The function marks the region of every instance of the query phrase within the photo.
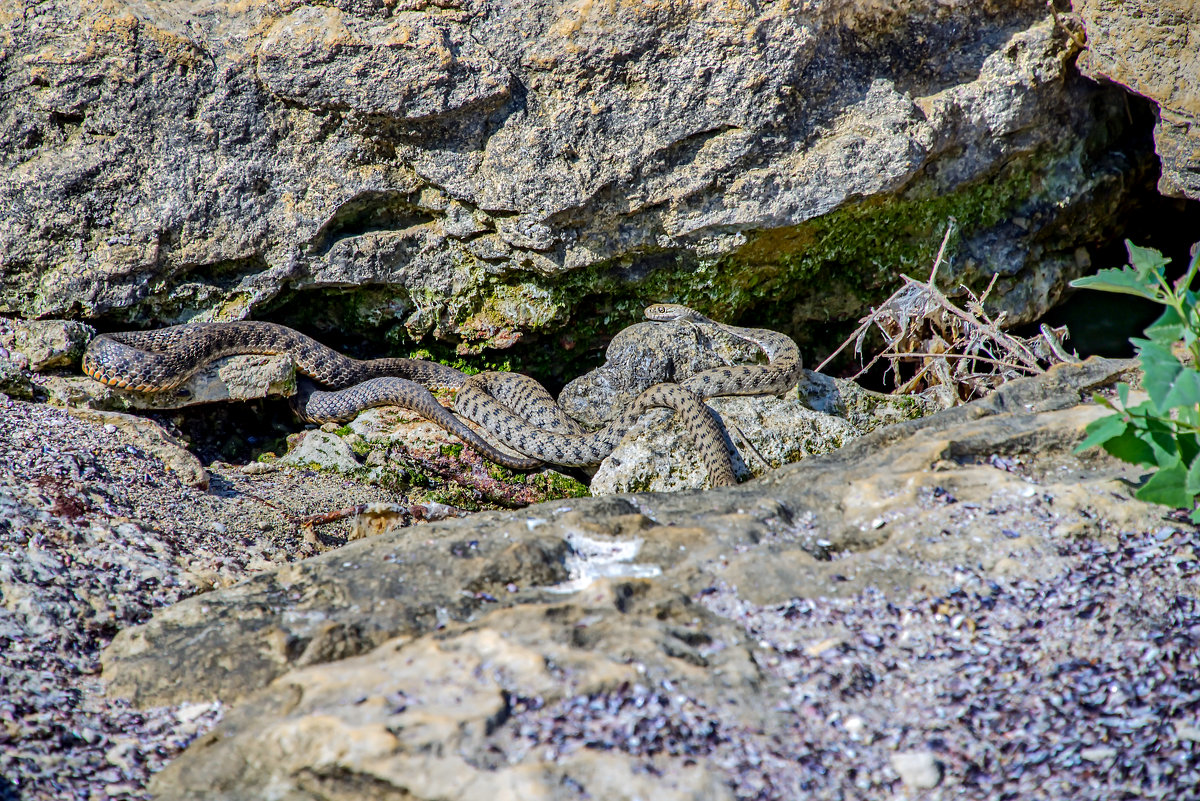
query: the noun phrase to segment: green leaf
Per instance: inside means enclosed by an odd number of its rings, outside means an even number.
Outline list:
[[[1187,470],[1180,461],[1175,462],[1159,470],[1135,493],[1135,497],[1143,501],[1160,504],[1176,508],[1191,507],[1195,495],[1187,490]]]
[[[1200,508],[1193,510],[1189,516],[1190,521],[1197,524],[1200,524]]]
[[[1088,288],[1103,291],[1134,295],[1162,303],[1165,297],[1161,288],[1155,282],[1148,282],[1134,269],[1130,267],[1099,270],[1096,274],[1071,280],[1070,285],[1077,288]]]
[[[1086,438],[1075,450],[1076,454],[1088,449],[1102,444],[1125,433],[1129,426],[1123,417],[1118,414],[1098,418],[1089,423],[1085,428]]]
[[[1145,419],[1160,418],[1161,416],[1158,409],[1152,401],[1148,399],[1140,403],[1132,406],[1128,406],[1124,411],[1132,418]]]
[[[1139,433],[1139,438],[1151,445],[1155,452],[1155,463],[1161,467],[1181,458],[1176,430],[1173,424],[1160,418],[1146,418],[1146,431]]]
[[[1148,340],[1131,338],[1131,342],[1138,348],[1145,376],[1143,384],[1153,403],[1159,409],[1169,409],[1176,406],[1189,406],[1200,403],[1200,372],[1183,366],[1168,347]]]
[[[1125,242],[1130,259],[1130,263],[1139,274],[1151,280],[1154,274],[1162,274],[1165,267],[1171,260],[1165,257],[1157,250],[1150,248],[1144,248],[1133,244],[1130,240],[1126,239]]]
[[[1192,461],[1186,473],[1185,482],[1185,490],[1195,496],[1200,494],[1200,459]]]
[[[1157,467],[1160,463],[1157,449],[1136,431],[1131,428],[1119,435],[1108,439],[1102,443],[1103,449],[1116,458],[1129,463],[1149,467]]]
[[[1098,271],[1095,275],[1079,278],[1070,282],[1071,287],[1088,288],[1119,293],[1130,294],[1164,303],[1168,297],[1160,285],[1160,279],[1169,260],[1156,250],[1139,247],[1126,240],[1126,244],[1130,259],[1130,265],[1119,269],[1107,269]]]
[[[1200,427],[1200,409],[1195,406],[1181,406],[1176,408],[1177,421],[1184,426]]]
[[[1167,307],[1156,321],[1144,330],[1146,335],[1151,341],[1168,346],[1184,338],[1189,326],[1179,315],[1175,308]]]
[[[1176,439],[1178,452],[1181,459],[1184,464],[1189,466],[1197,463],[1197,456],[1200,455],[1200,441],[1195,433],[1187,432],[1180,432],[1175,435]]]

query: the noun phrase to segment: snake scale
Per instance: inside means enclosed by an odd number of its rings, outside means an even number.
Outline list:
[[[531,469],[545,462],[562,465],[592,465],[604,460],[644,410],[657,407],[674,409],[698,444],[713,486],[736,483],[720,427],[712,417],[702,399],[722,395],[780,394],[796,384],[802,366],[795,342],[779,332],[730,326],[713,321],[684,306],[658,303],[646,309],[647,319],[660,321],[681,320],[716,328],[761,348],[768,358],[768,365],[738,365],[702,371],[677,384],[657,384],[641,392],[615,420],[597,432],[588,432],[563,412],[546,390],[532,378],[514,373],[482,373],[469,378],[454,368],[427,361],[399,358],[364,360],[352,359],[288,327],[259,321],[185,324],[152,331],[123,332],[96,336],[84,354],[83,369],[89,376],[111,386],[143,392],[165,391],[179,386],[210,361],[233,354],[289,354],[299,372],[338,391],[322,391],[304,383],[291,405],[302,418],[314,422],[346,420],[370,406],[395,405],[410,409],[447,430],[493,461],[517,469]],[[513,456],[491,445],[435,399],[428,387],[456,388],[455,410],[525,456]]]

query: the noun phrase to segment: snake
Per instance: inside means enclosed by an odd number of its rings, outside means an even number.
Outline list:
[[[584,432],[579,424],[565,415],[542,386],[530,377],[509,373],[485,372],[468,377],[455,397],[455,411],[482,427],[517,451],[552,464],[571,466],[597,465],[613,452],[623,437],[645,411],[658,407],[674,409],[698,447],[712,486],[729,486],[737,483],[721,430],[701,398],[693,391],[678,384],[664,383],[654,385],[641,392],[620,414],[617,419],[596,432]]]
[[[773,330],[734,326],[714,321],[685,305],[661,303],[648,306],[644,312],[647,319],[660,322],[681,321],[715,328],[735,338],[758,346],[767,358],[768,365],[734,365],[700,371],[682,381],[680,385],[692,390],[703,398],[736,395],[782,395],[797,385],[803,371],[802,358],[795,341],[785,334]]]
[[[405,358],[353,359],[287,326],[261,321],[235,321],[214,323],[189,323],[153,330],[99,334],[89,344],[83,357],[82,370],[93,379],[117,388],[147,393],[176,389],[207,364],[226,355],[289,355],[298,371],[322,384],[346,388],[329,393],[303,383],[290,405],[302,419],[315,423],[344,421],[373,406],[392,405],[409,409],[443,428],[492,461],[519,470],[536,469],[544,464],[540,459],[509,454],[488,442],[437,401],[428,387],[459,388],[466,377],[461,371],[435,362]]]
[[[554,464],[583,466],[598,463],[609,455],[641,413],[656,406],[674,409],[700,449],[713,486],[736,484],[722,433],[703,402],[706,398],[729,395],[783,394],[796,385],[802,372],[802,360],[796,343],[786,335],[772,330],[723,325],[686,306],[676,304],[653,304],[643,311],[648,320],[659,322],[683,321],[713,327],[735,338],[758,346],[767,357],[768,365],[733,365],[701,371],[676,384],[657,384],[642,391],[612,422],[596,432],[585,433],[577,422],[567,416],[543,387],[531,378],[514,374],[487,372],[468,377],[456,394],[454,409],[518,451]]]
[[[714,487],[736,483],[722,433],[702,400],[719,395],[780,394],[796,384],[801,368],[799,351],[792,339],[778,332],[724,325],[679,304],[654,304],[644,311],[651,321],[681,320],[714,327],[761,348],[768,358],[768,365],[738,365],[702,371],[677,384],[658,384],[643,390],[608,426],[590,433],[563,411],[541,384],[522,374],[485,372],[468,378],[463,372],[431,361],[400,358],[356,360],[286,326],[260,321],[184,324],[151,331],[129,331],[97,335],[88,346],[83,359],[83,372],[107,385],[142,392],[159,392],[179,387],[205,365],[221,357],[238,354],[289,355],[298,372],[336,391],[319,390],[307,382],[301,382],[291,407],[308,422],[343,421],[372,406],[393,405],[412,410],[456,436],[490,460],[515,469],[533,469],[547,462],[560,465],[592,465],[606,459],[643,411],[657,407],[674,409],[696,441]],[[428,387],[456,388],[455,410],[524,456],[514,456],[491,444],[438,402]]]

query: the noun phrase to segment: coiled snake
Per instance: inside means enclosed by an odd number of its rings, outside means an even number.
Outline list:
[[[796,384],[801,370],[800,353],[791,339],[774,331],[734,327],[715,322],[686,307],[661,303],[645,309],[650,320],[686,320],[715,327],[760,347],[768,357],[768,365],[741,365],[702,371],[678,384],[658,384],[643,391],[615,421],[591,434],[565,414],[537,381],[516,373],[483,373],[469,378],[454,368],[432,362],[400,358],[358,360],[346,356],[294,330],[276,324],[254,321],[185,324],[152,331],[100,334],[88,345],[82,367],[89,376],[111,386],[147,393],[177,388],[207,363],[232,354],[289,354],[299,372],[331,387],[347,387],[330,393],[305,386],[291,403],[301,417],[312,422],[349,419],[370,406],[395,405],[414,411],[455,435],[490,460],[517,469],[531,469],[546,462],[562,465],[591,465],[604,460],[644,410],[656,407],[675,409],[696,441],[714,486],[736,483],[721,432],[702,399],[720,395],[780,394]],[[525,456],[513,456],[491,445],[436,400],[429,387],[457,388],[455,409]]]
[[[791,337],[770,330],[735,327],[715,322],[687,307],[675,304],[654,304],[644,311],[648,319],[662,322],[680,320],[715,327],[736,338],[758,345],[768,357],[768,365],[739,365],[701,371],[676,384],[657,384],[643,391],[613,422],[596,432],[584,432],[577,422],[565,415],[541,385],[526,376],[501,373],[483,373],[467,378],[456,394],[455,410],[516,450],[557,465],[595,465],[608,456],[643,412],[656,406],[674,409],[699,447],[713,486],[736,483],[721,431],[703,402],[704,398],[726,395],[781,394],[796,385],[803,367],[799,351]]]

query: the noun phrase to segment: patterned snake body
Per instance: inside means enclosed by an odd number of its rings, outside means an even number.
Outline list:
[[[468,378],[456,369],[432,362],[400,358],[355,360],[289,328],[260,321],[185,324],[152,331],[105,334],[95,337],[84,355],[83,369],[89,376],[111,386],[149,393],[176,388],[210,361],[234,354],[290,355],[298,371],[323,384],[340,389],[328,393],[303,382],[291,406],[309,422],[342,421],[371,406],[394,405],[413,410],[458,437],[492,461],[517,469],[532,469],[546,462],[562,465],[592,465],[606,458],[644,411],[658,407],[675,409],[698,445],[714,486],[736,483],[722,433],[702,399],[719,395],[781,394],[796,384],[802,367],[796,343],[778,332],[729,326],[711,320],[684,306],[658,303],[645,311],[651,321],[686,320],[715,327],[760,347],[768,357],[768,365],[722,367],[697,373],[679,384],[659,384],[644,390],[610,425],[590,434],[564,413],[547,391],[531,377],[510,373],[484,373]],[[491,445],[435,399],[430,386],[457,388],[456,410],[526,456],[513,456]]]
[[[645,390],[613,421],[599,431],[588,433],[563,413],[554,402],[532,401],[532,396],[549,395],[536,381],[525,376],[491,372],[469,377],[456,397],[455,410],[485,428],[514,449],[551,464],[581,466],[598,464],[615,449],[623,437],[645,411],[659,407],[675,410],[699,448],[713,486],[734,485],[736,480],[721,430],[702,401],[694,392],[676,384],[657,384]]]
[[[98,335],[89,345],[83,360],[83,370],[91,377],[111,386],[143,392],[163,391],[178,387],[206,364],[221,357],[238,354],[289,355],[300,372],[323,384],[336,387],[346,387],[380,376],[398,376],[429,386],[459,387],[465,377],[460,371],[434,362],[401,358],[359,360],[348,357],[299,332],[281,325],[257,321],[235,321],[219,323],[191,323],[149,331],[134,331]]]
[[[659,406],[675,410],[699,448],[714,487],[736,483],[722,433],[702,399],[725,395],[782,394],[795,386],[803,369],[799,349],[790,337],[770,330],[736,327],[717,323],[687,307],[675,304],[654,304],[645,310],[646,317],[655,321],[685,320],[718,328],[736,338],[758,345],[768,357],[768,365],[736,365],[702,371],[677,384],[658,384],[643,391],[617,418],[597,432],[585,433],[576,421],[566,416],[551,396],[534,380],[524,376],[501,373],[482,373],[468,378],[456,395],[455,410],[520,452],[553,464],[582,466],[596,464],[608,456],[644,411]]]
[[[646,308],[645,315],[649,320],[660,321],[684,320],[717,328],[735,338],[757,345],[767,357],[768,365],[735,365],[698,372],[679,383],[704,398],[733,395],[781,395],[796,385],[802,373],[802,360],[797,344],[787,335],[771,330],[732,326],[716,322],[685,306],[674,304],[655,304]]]
[[[83,369],[89,376],[111,386],[142,392],[164,391],[178,387],[208,363],[225,356],[241,354],[290,355],[298,371],[322,383],[343,389],[330,393],[304,385],[290,403],[300,417],[314,423],[343,421],[372,406],[393,405],[412,410],[459,438],[494,462],[519,470],[535,469],[543,464],[539,459],[506,453],[487,442],[435,399],[428,386],[459,387],[466,376],[454,368],[428,361],[400,358],[361,360],[350,358],[292,329],[280,325],[258,321],[237,321],[222,323],[192,323],[150,331],[134,331],[99,335],[93,339],[83,357]]]

